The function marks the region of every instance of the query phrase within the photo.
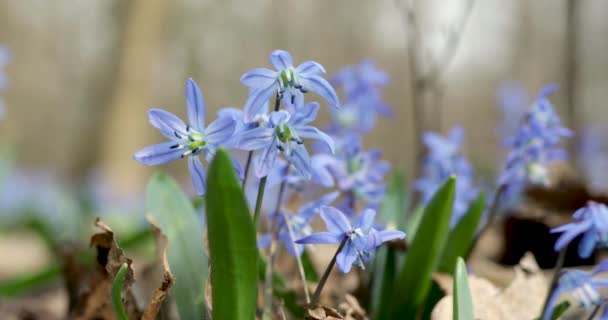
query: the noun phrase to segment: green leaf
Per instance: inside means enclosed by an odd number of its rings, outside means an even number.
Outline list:
[[[409,248],[407,259],[397,281],[394,296],[400,299],[394,299],[393,310],[395,319],[414,319],[418,308],[423,303],[431,285],[431,275],[437,267],[448,236],[450,220],[452,212],[455,190],[455,177],[451,176],[435,194],[427,206],[416,235]]]
[[[420,205],[415,208],[407,217],[405,225],[404,230],[407,236],[407,241],[412,242],[414,240],[423,217],[425,213],[425,207]]]
[[[163,173],[157,173],[152,178],[147,190],[146,199],[147,212],[151,215],[168,239],[168,261],[175,280],[172,290],[181,319],[203,319],[205,314],[204,296],[205,284],[207,277],[207,259],[204,252],[201,222],[194,210],[190,200],[181,189],[175,180]]]
[[[374,266],[374,272],[370,274],[372,278],[371,289],[370,313],[374,316],[373,319],[386,319],[390,318],[390,299],[394,289],[394,282],[396,275],[396,253],[394,248],[384,246],[378,249]]]
[[[557,320],[568,310],[571,305],[570,302],[566,301],[564,301],[554,307],[553,310],[551,317],[552,320]]]
[[[381,205],[379,212],[379,217],[386,225],[389,228],[401,230],[405,229],[406,221],[406,197],[403,174],[396,172],[389,177],[387,185],[387,191]]]
[[[438,271],[446,273],[453,274],[456,263],[458,257],[466,257],[471,245],[477,229],[478,224],[485,208],[485,197],[483,191],[474,202],[470,206],[467,212],[460,220],[449,235],[448,240],[443,252]]]
[[[473,305],[468,279],[465,261],[459,256],[457,260],[455,273],[454,277],[453,316],[455,320],[474,320]]]
[[[250,320],[255,318],[257,298],[257,272],[256,264],[258,253],[256,242],[256,233],[244,194],[235,174],[232,162],[226,150],[220,149],[216,154],[209,169],[206,208],[210,257],[212,262],[211,279],[213,284],[212,288],[213,306],[212,314],[214,319]]]
[[[122,295],[121,295],[124,282],[128,267],[127,263],[123,263],[118,271],[112,284],[111,293],[111,302],[113,310],[115,315],[118,320],[129,320],[126,311],[122,302]]]

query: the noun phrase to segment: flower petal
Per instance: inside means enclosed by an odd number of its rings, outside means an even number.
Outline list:
[[[204,196],[206,189],[206,172],[198,156],[188,156],[188,166],[190,174],[191,175],[195,191],[200,196]]]
[[[234,132],[236,127],[236,123],[235,120],[229,117],[220,117],[215,120],[207,127],[205,131],[205,135],[207,143],[214,145],[220,144],[225,142],[232,138]]]
[[[264,148],[262,152],[258,153],[255,157],[254,161],[256,176],[260,178],[267,176],[270,171],[274,166],[278,155],[278,150],[275,142],[273,141],[268,147]]]
[[[271,238],[270,234],[266,234],[261,236],[260,237],[257,241],[257,247],[260,248],[266,248],[270,246]]]
[[[376,213],[375,210],[371,209],[368,208],[363,211],[355,223],[355,228],[359,228],[363,230],[367,230],[371,228],[373,226]]]
[[[579,256],[582,258],[589,258],[593,252],[597,243],[596,234],[595,230],[588,230],[583,236],[579,244],[578,251]]]
[[[270,128],[260,127],[244,131],[240,134],[238,144],[238,148],[249,151],[256,150],[263,148],[269,145],[272,141],[274,137],[274,130]]]
[[[186,85],[186,102],[187,106],[188,120],[191,126],[196,130],[202,132],[205,128],[205,114],[206,112],[205,107],[204,98],[199,88],[193,79],[188,79]]]
[[[377,232],[380,239],[382,243],[396,239],[403,239],[407,236],[404,232],[397,230],[382,230]]]
[[[301,256],[303,252],[304,246],[301,244],[294,243],[291,238],[288,230],[285,231],[280,233],[279,237],[281,241],[287,250],[288,252],[292,257]]]
[[[250,88],[264,88],[269,86],[273,84],[277,80],[278,72],[265,68],[254,68],[241,76],[240,83]]]
[[[321,75],[326,73],[326,71],[322,65],[314,61],[306,61],[302,63],[296,68],[297,73],[301,75],[310,76],[317,75]]]
[[[332,154],[335,153],[335,144],[333,139],[328,135],[316,128],[311,126],[298,126],[297,129],[297,133],[299,137],[304,138],[315,139],[320,141],[324,143],[328,147]]]
[[[247,124],[254,121],[256,115],[258,115],[264,112],[264,108],[267,107],[268,99],[275,93],[277,89],[277,85],[274,83],[272,83],[266,87],[262,87],[258,89],[250,90],[249,95],[244,107],[244,119]]]
[[[293,150],[291,154],[287,156],[290,163],[296,168],[297,174],[307,179],[311,179],[311,162],[310,157],[304,145],[297,145]]]
[[[319,76],[300,76],[300,82],[304,89],[311,91],[316,93],[325,99],[330,105],[335,107],[339,107],[339,101],[336,93],[333,87],[326,80]]]
[[[333,207],[326,206],[322,206],[320,215],[326,224],[328,231],[332,233],[339,234],[345,234],[353,229],[345,215],[339,210]]]
[[[355,247],[352,243],[348,242],[346,244],[337,256],[336,260],[339,270],[343,273],[348,273],[351,269],[352,265],[355,261],[357,257],[357,251]]]
[[[316,102],[311,102],[296,110],[294,112],[289,120],[289,123],[294,126],[299,126],[304,125],[313,121],[316,119],[319,108],[319,104]]]
[[[134,154],[133,157],[135,160],[147,166],[152,166],[165,164],[181,158],[184,152],[184,148],[170,148],[176,145],[176,142],[172,141],[162,143],[146,147],[139,151]]]
[[[299,244],[331,244],[340,243],[344,239],[344,235],[335,234],[330,232],[318,232],[297,240],[295,242]]]
[[[176,135],[187,136],[186,124],[174,114],[164,110],[160,109],[149,109],[148,112],[149,122],[155,127],[160,130],[163,135],[168,138],[173,140],[181,138]]]
[[[279,110],[281,111],[275,111],[271,113],[269,118],[270,122],[273,126],[277,126],[284,123],[288,121],[290,117],[290,115],[287,111],[283,110]]]
[[[286,69],[293,66],[293,62],[290,53],[284,50],[274,50],[271,54],[269,58],[269,62],[279,71]]]

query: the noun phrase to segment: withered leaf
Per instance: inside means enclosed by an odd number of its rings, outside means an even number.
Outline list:
[[[305,317],[303,318],[306,320],[343,320],[344,318],[337,310],[318,304],[307,308]]]
[[[148,215],[147,217],[148,221],[151,225],[156,244],[158,259],[162,265],[163,273],[163,278],[160,287],[155,292],[151,302],[145,310],[142,316],[141,320],[155,320],[163,304],[169,293],[169,291],[174,282],[174,278],[171,272],[167,257],[168,239],[159,227],[157,223],[152,216]]]

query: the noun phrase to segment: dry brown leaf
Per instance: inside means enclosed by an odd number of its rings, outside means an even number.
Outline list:
[[[156,244],[158,259],[161,262],[163,271],[163,278],[160,287],[155,292],[151,302],[145,310],[142,316],[141,320],[155,320],[166,298],[168,297],[169,291],[174,282],[174,278],[171,272],[167,257],[168,243],[168,239],[159,227],[157,223],[152,216],[148,215],[147,217],[148,221],[151,225]]]
[[[134,281],[133,271],[131,267],[132,260],[126,257],[123,252],[118,246],[114,238],[114,234],[110,227],[105,224],[98,218],[95,222],[95,226],[102,231],[95,234],[91,237],[90,246],[95,247],[97,251],[97,265],[95,269],[85,274],[70,274],[71,277],[76,277],[79,281],[79,285],[68,289],[73,290],[79,290],[76,292],[70,292],[70,296],[74,298],[74,304],[70,306],[70,319],[76,319],[80,320],[91,319],[116,319],[111,304],[110,291],[113,281],[119,269],[123,263],[127,263],[128,267],[123,288],[123,303],[130,319],[138,319],[140,313],[137,307],[134,296],[131,290],[131,286]]]
[[[349,294],[345,294],[345,302],[341,303],[338,308],[341,313],[344,314],[344,320],[365,320],[369,319],[366,314],[366,312],[360,305],[357,299],[353,296]]]
[[[514,268],[515,276],[511,283],[505,288],[501,290],[485,279],[469,274],[469,284],[473,301],[475,319],[486,320],[509,320],[532,319],[537,317],[543,304],[549,283],[536,263],[532,254],[528,253],[521,260],[519,265]],[[452,319],[452,295],[448,293],[435,307],[432,313],[432,319],[437,320]]]
[[[314,306],[307,308],[305,317],[303,318],[306,320],[341,320],[346,319],[335,309],[331,308],[318,304],[314,305]]]

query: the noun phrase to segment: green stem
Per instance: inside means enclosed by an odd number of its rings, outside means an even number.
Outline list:
[[[336,261],[338,255],[346,244],[346,243],[349,239],[350,238],[345,236],[338,248],[332,259],[326,269],[320,280],[314,293],[312,299],[312,305],[318,303],[320,295],[327,280]]]
[[[127,263],[123,263],[117,273],[112,285],[111,292],[111,301],[113,310],[115,315],[118,320],[129,320],[125,309],[122,300],[122,291],[126,274],[128,267]]]
[[[242,183],[242,188],[245,189],[246,184],[248,177],[251,164],[254,151],[249,151],[245,166],[244,177]]]
[[[540,318],[542,319],[546,313],[550,312],[548,304],[551,296],[554,291],[557,287],[559,278],[564,265],[567,248],[567,246],[560,251],[553,274],[552,278],[547,295],[543,304],[542,312]]]
[[[590,315],[587,319],[588,320],[593,320],[595,317],[599,312],[602,306],[602,303],[598,303],[591,314]]]
[[[261,210],[265,189],[266,182],[268,177],[264,176],[266,177],[261,178],[259,184],[258,190],[255,207],[254,215],[253,219],[254,225],[257,231],[258,226],[258,222]]]
[[[306,277],[302,261],[300,255],[297,254],[298,250],[297,249],[297,244],[294,242],[296,241],[291,222],[290,217],[289,219],[288,214],[283,211],[282,212],[288,232],[290,238],[290,242],[293,250],[296,254],[295,256],[298,268],[299,275],[301,279],[304,291],[306,302],[308,304],[312,303],[311,302],[310,296],[306,279]]]
[[[489,228],[493,223],[497,216],[500,202],[503,194],[506,189],[506,185],[503,184],[499,186],[493,198],[492,202],[490,206],[488,219],[479,232],[475,236],[472,241],[467,257],[468,257],[475,248],[478,242],[483,235]]]

